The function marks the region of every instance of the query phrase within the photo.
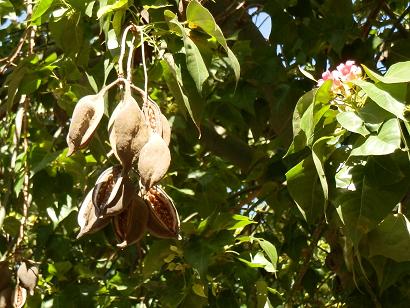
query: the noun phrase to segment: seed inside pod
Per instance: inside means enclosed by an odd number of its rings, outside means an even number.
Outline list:
[[[178,213],[172,200],[160,187],[156,186],[150,189],[144,196],[144,200],[145,200],[148,206],[149,212],[148,226],[148,231],[155,236],[162,238],[179,238],[179,234],[180,222]]]
[[[13,307],[18,308],[20,308],[24,306],[27,299],[27,290],[19,285],[17,285],[12,294],[13,303]]]
[[[19,279],[22,286],[29,290],[31,295],[34,294],[34,290],[38,280],[38,268],[35,266],[31,266],[26,264],[28,263],[24,262],[19,266],[17,273],[17,275]]]
[[[121,197],[123,190],[123,182],[122,167],[119,165],[115,165],[117,166],[110,167],[103,171],[98,178],[94,187],[92,191],[92,201],[96,209],[97,216],[99,216],[106,211],[107,208],[111,207],[117,203]]]
[[[69,148],[67,154],[68,157],[76,151],[86,146],[94,133],[104,113],[104,99],[103,95],[98,94],[96,95],[89,95],[82,98],[78,101],[74,109],[67,137],[67,143]]]
[[[160,180],[161,180],[166,173],[169,167],[171,159],[169,148],[161,136],[156,133],[152,133],[148,141],[144,146],[141,151],[138,163],[138,170],[141,177],[141,180],[147,191]]]
[[[116,157],[120,161],[126,172],[129,171],[134,160],[136,160],[142,148],[148,139],[149,133],[149,128],[146,124],[142,112],[137,103],[130,93],[126,90],[122,101],[118,105],[114,111],[109,124],[109,138],[111,146]]]
[[[78,223],[80,227],[80,232],[77,236],[77,239],[84,235],[93,233],[103,228],[109,223],[110,219],[109,217],[99,217],[96,215],[96,211],[94,206],[92,202],[92,189],[86,196],[81,205],[78,215]]]
[[[106,207],[101,213],[100,211],[100,215],[107,216],[114,216],[118,214],[127,209],[128,206],[135,193],[135,188],[133,184],[129,178],[128,177],[124,177],[123,182],[119,190],[118,194],[119,198],[118,198],[111,203],[109,207]]]
[[[125,211],[118,215],[113,218],[113,224],[115,233],[117,238],[120,243],[116,246],[123,248],[129,245],[133,244],[137,242],[142,238],[145,233],[147,227],[148,215],[148,210],[147,206],[142,198],[134,194],[134,198],[131,200],[131,204],[129,206]]]

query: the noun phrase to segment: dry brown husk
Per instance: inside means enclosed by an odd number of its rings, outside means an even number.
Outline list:
[[[103,171],[98,178],[94,187],[92,191],[92,201],[95,207],[96,211],[96,215],[99,216],[107,212],[107,209],[116,206],[124,191],[124,187],[123,182],[124,182],[123,169],[120,165],[115,165],[117,166],[110,167]],[[114,211],[118,211],[115,208]]]
[[[1,261],[0,264],[0,291],[5,288],[10,284],[11,280],[11,272],[8,266],[8,262],[6,261]]]
[[[34,290],[37,284],[38,278],[38,268],[35,266],[28,264],[24,261],[19,267],[17,273],[17,275],[22,286],[29,290],[31,295],[34,294]]]
[[[135,194],[127,210],[118,215],[113,218],[113,225],[115,233],[117,238],[120,243],[116,246],[123,248],[127,246],[135,243],[139,241],[144,235],[146,231],[148,218],[148,210],[147,206],[142,198]]]
[[[68,157],[76,151],[86,146],[94,133],[104,113],[104,98],[102,94],[97,94],[95,95],[89,95],[82,98],[78,101],[74,109],[68,133],[66,140],[69,148],[67,154]]]
[[[96,232],[104,227],[109,223],[110,219],[109,217],[98,217],[94,206],[92,202],[92,189],[86,196],[81,205],[78,215],[78,223],[81,229],[78,235],[77,234],[77,239],[84,235],[89,234]]]
[[[11,286],[0,291],[0,308],[7,308],[12,307],[12,300],[13,288],[12,290]]]
[[[161,135],[167,146],[169,146],[171,137],[171,128],[169,123],[166,117],[161,113],[160,118],[161,119],[162,133]]]
[[[18,308],[20,308],[24,306],[27,299],[27,290],[21,286],[19,285],[17,285],[13,292],[11,297],[13,302],[13,307]]]
[[[161,112],[158,106],[155,102],[150,99],[148,99],[148,101],[144,104],[142,109],[144,116],[146,122],[153,132],[157,132],[160,136],[162,133]]]
[[[154,186],[143,196],[145,201],[148,206],[149,211],[149,215],[147,227],[148,231],[153,235],[157,237],[164,238],[179,238],[180,221],[178,213],[172,200],[165,192],[163,189],[158,186]]]
[[[142,184],[144,185],[146,190],[147,190],[161,180],[166,173],[169,167],[171,159],[169,148],[165,142],[162,138],[158,133],[152,133],[148,141],[144,146],[141,151],[140,156],[138,162],[138,171],[140,175]]]
[[[136,101],[131,95],[130,91],[127,86],[123,98],[114,111],[110,119],[108,128],[109,132],[109,138],[111,146],[116,157],[120,161],[126,172],[130,170],[133,162],[137,159],[142,148],[148,140],[150,131],[149,128],[145,122],[143,114]]]

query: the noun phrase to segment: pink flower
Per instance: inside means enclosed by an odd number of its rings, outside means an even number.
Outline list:
[[[335,70],[331,71],[327,70],[322,75],[322,79],[319,79],[318,86],[320,86],[327,80],[332,80],[333,82],[332,87],[332,91],[336,93],[341,93],[343,89],[347,92],[351,86],[344,83],[350,83],[354,80],[361,78],[362,72],[360,67],[355,65],[355,61],[349,60],[344,63],[339,64]]]

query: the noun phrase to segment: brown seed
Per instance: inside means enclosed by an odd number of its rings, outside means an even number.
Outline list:
[[[89,95],[82,98],[78,101],[74,109],[67,137],[67,143],[69,148],[67,154],[68,157],[76,151],[86,146],[94,133],[104,113],[104,99],[103,95],[96,94],[98,95]]]
[[[144,185],[147,190],[161,180],[166,173],[169,167],[171,159],[169,148],[161,136],[156,133],[152,133],[148,141],[144,146],[141,151],[138,163],[138,170],[141,177],[142,184]]]
[[[111,116],[108,129],[109,131],[109,140],[114,153],[123,166],[126,172],[130,170],[132,165],[133,161],[137,159],[141,149],[148,140],[149,133],[149,129],[144,120],[142,112],[134,98],[126,91],[122,100],[118,105]]]
[[[17,273],[17,275],[22,286],[29,290],[31,295],[34,294],[34,290],[37,284],[38,278],[38,268],[35,266],[31,266],[26,264],[28,263],[24,262],[19,266]]]
[[[133,244],[137,242],[142,238],[145,233],[147,225],[148,217],[148,210],[147,206],[142,198],[134,194],[134,197],[131,201],[131,203],[127,209],[127,210],[118,215],[113,218],[113,224],[115,233],[117,238],[120,243],[116,246],[123,248],[129,245]]]
[[[144,199],[148,206],[149,212],[148,226],[148,231],[155,236],[162,238],[179,238],[179,234],[180,222],[178,213],[172,200],[160,187],[156,186],[150,189],[144,196]]]
[[[92,202],[92,189],[86,196],[81,205],[78,215],[78,223],[80,227],[80,232],[77,236],[77,239],[84,235],[93,233],[103,228],[109,223],[110,219],[109,217],[99,217],[96,215],[96,211],[94,206]]]
[[[18,308],[20,308],[24,306],[27,299],[27,290],[19,285],[17,285],[13,292],[11,298],[12,296],[13,303],[13,307]]]
[[[166,117],[161,113],[160,119],[161,118],[162,131],[162,135],[161,135],[168,147],[170,142],[171,136],[171,128],[169,123]]]
[[[100,216],[101,214],[106,212],[106,209],[115,205],[121,197],[123,190],[123,181],[124,177],[122,174],[123,168],[119,165],[115,165],[117,166],[110,167],[103,171],[98,178],[94,187],[92,191],[92,201],[95,207],[97,216]]]

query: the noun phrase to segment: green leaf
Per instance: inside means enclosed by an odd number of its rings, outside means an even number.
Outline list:
[[[53,4],[54,0],[39,0],[35,6],[34,5],[33,12],[31,18],[32,22],[33,21],[37,19],[43,15],[51,6]]]
[[[209,35],[215,38],[220,45],[224,48],[227,53],[232,68],[235,74],[236,82],[238,82],[240,75],[240,66],[238,60],[234,54],[228,46],[225,38],[220,27],[216,23],[214,18],[210,12],[197,1],[193,0],[188,4],[186,12],[187,19],[191,28],[199,27],[203,30]]]
[[[163,75],[167,85],[173,94],[178,103],[185,106],[191,118],[198,130],[201,135],[199,125],[192,111],[188,98],[183,91],[182,86],[182,80],[179,68],[176,65],[173,56],[168,53],[163,56],[165,60],[161,61],[162,68],[164,73]]]
[[[382,108],[388,111],[393,114],[400,119],[405,120],[404,114],[405,108],[405,104],[399,101],[395,98],[389,93],[380,88],[376,85],[362,80],[355,81],[355,83],[377,104]]]
[[[288,189],[290,194],[304,218],[310,223],[314,223],[315,221],[323,211],[324,197],[323,192],[312,157],[311,155],[302,161],[287,172],[286,175]]]
[[[338,113],[336,117],[338,122],[342,125],[342,127],[346,129],[351,132],[357,133],[363,136],[367,136],[370,133],[365,126],[365,123],[356,113],[352,111],[348,111],[344,112]]]
[[[392,153],[396,150],[400,148],[401,138],[401,134],[400,125],[398,120],[393,118],[385,122],[376,136],[372,135],[368,136],[366,140],[359,146],[354,148],[351,153],[352,156],[384,155]]]
[[[379,75],[368,68],[364,65],[362,65],[366,73],[374,82],[393,83],[403,83],[410,82],[410,60],[405,62],[401,62],[393,64],[389,69],[384,76]]]
[[[381,255],[399,262],[410,261],[410,222],[403,214],[400,213],[396,214],[391,214],[384,219],[374,230],[369,233],[368,237],[368,241],[370,252],[370,256]]]
[[[207,297],[205,293],[204,292],[204,286],[202,284],[196,283],[194,284],[193,284],[192,288],[193,292],[199,296],[207,298],[205,297]]]
[[[276,266],[278,259],[277,251],[274,245],[268,241],[260,238],[254,238],[256,239],[263,250],[269,258],[270,261],[274,269],[275,272],[276,270]]]
[[[97,12],[97,19],[99,19],[103,16],[107,14],[123,8],[126,8],[128,5],[128,0],[117,0],[119,1],[115,1],[115,3],[110,5],[101,6]]]
[[[173,24],[177,26],[181,32],[183,39],[185,50],[186,58],[186,62],[188,70],[194,81],[199,93],[203,92],[202,91],[202,86],[209,76],[208,70],[200,52],[198,48],[189,36],[188,37],[187,30],[175,19],[173,19],[168,22],[168,24]]]
[[[327,181],[325,171],[325,167],[324,165],[326,161],[328,156],[334,151],[334,145],[338,140],[338,138],[331,136],[333,137],[323,137],[319,139],[313,144],[312,149],[312,156],[320,182],[323,191],[324,203],[323,210],[324,208],[324,214],[326,214],[327,204],[328,204],[329,192],[328,182]]]

